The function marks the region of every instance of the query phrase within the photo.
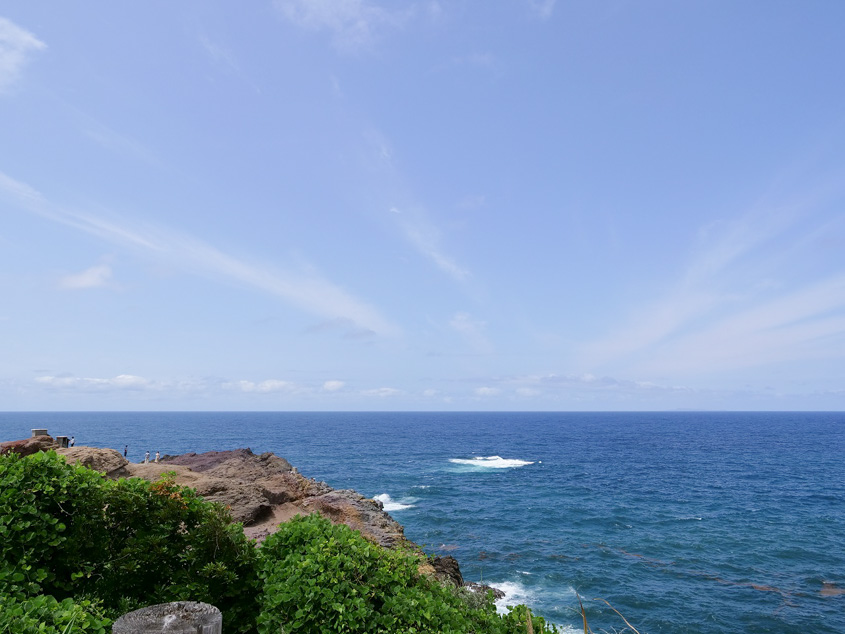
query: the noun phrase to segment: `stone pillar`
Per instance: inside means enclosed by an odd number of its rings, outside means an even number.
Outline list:
[[[222,634],[222,614],[219,609],[209,604],[197,602],[174,602],[146,607],[123,615],[114,622],[112,629],[112,634]]]

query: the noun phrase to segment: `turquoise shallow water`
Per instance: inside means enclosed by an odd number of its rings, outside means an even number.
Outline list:
[[[576,592],[582,595],[593,631],[621,632],[625,623],[595,597],[606,599],[643,634],[664,632],[713,633],[845,633],[845,532],[845,415],[837,413],[50,413],[4,413],[0,415],[0,439],[25,437],[32,427],[46,427],[54,434],[76,435],[77,444],[122,448],[128,442],[131,459],[140,460],[145,450],[177,453],[249,446],[256,452],[273,451],[293,462],[304,474],[381,499],[410,537],[431,551],[455,555],[466,577],[499,586],[508,591],[508,601],[528,602],[547,618],[575,632],[579,623]]]

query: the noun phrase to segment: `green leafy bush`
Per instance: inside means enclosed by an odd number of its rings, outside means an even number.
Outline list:
[[[79,529],[91,524],[89,517],[102,511],[102,477],[90,470],[71,468],[53,453],[37,453],[24,459],[14,454],[0,458],[0,587],[0,593],[23,598],[47,592],[67,597],[74,578],[87,558],[83,551],[90,550],[93,540],[76,538],[84,532]]]
[[[61,599],[72,597],[96,597],[112,617],[147,605],[178,600],[204,601],[219,607],[223,614],[226,632],[253,632],[257,607],[257,555],[254,547],[222,507],[203,501],[195,492],[166,479],[152,484],[140,479],[112,481],[89,469],[69,465],[52,451],[27,457],[3,456],[0,463],[0,595],[22,599],[46,593]]]
[[[317,515],[293,519],[268,538],[261,549],[262,561],[261,576],[264,582],[258,626],[260,634],[338,633],[439,632],[446,633],[485,632],[506,634],[526,631],[526,608],[501,618],[490,601],[475,609],[453,589],[418,573],[419,559],[415,555],[384,549],[367,541],[357,532],[343,525],[335,525]],[[543,619],[535,619],[533,631],[544,632]]]
[[[74,603],[70,598],[60,602],[51,596],[40,595],[29,599],[22,600],[10,598],[0,601],[0,634],[107,634],[110,630],[111,620],[104,617],[88,602]]]

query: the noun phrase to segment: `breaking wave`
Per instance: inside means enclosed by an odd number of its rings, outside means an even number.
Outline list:
[[[524,604],[531,607],[537,604],[541,599],[541,595],[548,594],[544,592],[530,589],[518,582],[509,582],[505,581],[500,583],[495,582],[491,582],[491,586],[505,593],[503,598],[495,601],[496,611],[501,614],[506,614],[509,606]],[[554,623],[558,629],[561,634],[577,634],[580,630],[571,626],[558,623]],[[574,595],[574,589],[568,588],[565,592],[566,595]],[[547,619],[546,623],[553,623]]]
[[[392,499],[390,495],[386,493],[384,493],[374,497],[374,499],[382,503],[384,510],[389,512],[399,511],[415,507],[415,503],[419,499],[410,497],[401,499],[397,501]]]
[[[527,461],[515,459],[508,459],[497,456],[491,456],[487,457],[477,457],[470,459],[461,459],[457,458],[448,460],[452,463],[475,467],[490,468],[500,469],[520,467],[533,464],[533,461]]]

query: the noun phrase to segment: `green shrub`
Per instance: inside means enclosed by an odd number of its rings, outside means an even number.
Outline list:
[[[418,573],[419,558],[414,555],[378,547],[344,525],[335,525],[317,515],[293,519],[268,538],[261,549],[262,560],[261,575],[264,585],[258,622],[260,634],[362,633],[426,632],[461,633],[466,632],[513,633],[526,631],[525,619],[526,609],[503,618],[496,614],[492,601],[474,609],[457,591]],[[544,632],[542,618],[535,621],[534,632]]]
[[[110,630],[111,620],[104,617],[88,602],[74,603],[70,598],[60,602],[51,596],[40,595],[32,598],[22,600],[9,598],[0,602],[0,634],[107,634]]]
[[[221,506],[203,501],[195,492],[165,479],[152,484],[139,479],[112,481],[89,469],[69,465],[52,451],[27,457],[3,456],[0,463],[0,595],[26,598],[41,594],[55,595],[59,600],[71,597],[95,597],[111,617],[148,605],[179,600],[205,601],[222,610],[226,632],[254,632],[257,609],[257,556],[253,545]]]
[[[73,469],[53,453],[37,453],[24,459],[14,454],[0,458],[0,571],[0,594],[22,598],[44,593],[68,596],[74,578],[84,567],[94,540],[85,534],[85,528],[92,523],[89,518],[100,513],[103,506],[101,476],[87,469]]]

